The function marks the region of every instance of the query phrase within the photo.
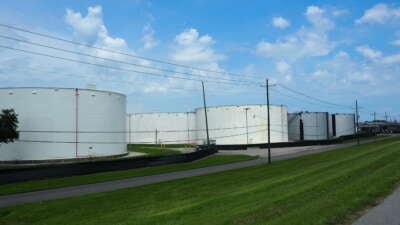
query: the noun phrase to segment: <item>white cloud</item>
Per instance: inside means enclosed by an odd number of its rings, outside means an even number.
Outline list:
[[[154,30],[150,24],[148,24],[144,26],[143,30],[143,34],[142,41],[144,44],[144,49],[151,49],[157,46],[159,42],[154,36]]]
[[[284,18],[279,16],[280,17],[274,17],[272,20],[272,25],[278,28],[283,29],[284,29],[290,26],[290,21]]]
[[[286,62],[282,60],[281,60],[277,62],[276,61],[275,66],[276,70],[280,73],[283,74],[287,73],[290,69],[291,68],[289,64]]]
[[[337,9],[333,11],[332,14],[333,16],[337,17],[351,13],[350,12],[350,11],[346,9]]]
[[[334,27],[334,23],[327,17],[326,12],[325,10],[317,6],[315,6],[311,5],[313,6],[308,6],[306,11],[305,14],[309,22],[311,22],[314,26],[320,30],[329,30],[333,28]]]
[[[328,31],[334,28],[334,23],[329,18],[324,10],[316,6],[309,6],[305,13],[306,18],[312,25],[308,27],[302,27],[296,32],[290,35],[272,42],[268,41],[262,41],[257,44],[256,53],[261,56],[269,58],[286,59],[284,60],[294,61],[301,58],[326,55],[334,48],[335,44],[328,38]]]
[[[365,11],[363,16],[355,21],[358,24],[369,23],[373,24],[374,23],[380,24],[384,24],[393,20],[395,20],[400,19],[400,8],[391,7],[386,4],[382,3],[378,3],[380,4],[377,4],[371,8]]]
[[[313,78],[314,77],[317,78],[321,78],[325,77],[329,75],[329,72],[325,69],[319,69],[315,71],[312,73]]]
[[[371,49],[368,45],[357,46],[356,50],[365,57],[371,59],[377,59],[381,57],[382,56],[382,52],[375,50]]]
[[[167,92],[174,92],[174,88],[181,85],[169,79],[154,79],[159,78],[131,71],[123,71],[116,69],[98,67],[90,65],[68,62],[61,60],[32,55],[13,52],[9,50],[0,50],[0,82],[5,85],[14,86],[39,86],[84,87],[88,84],[96,84],[99,89],[121,92],[127,94],[136,93]],[[102,6],[88,7],[87,14],[74,11],[70,9],[66,9],[65,20],[66,24],[71,30],[71,35],[63,35],[56,33],[52,33],[46,30],[38,30],[32,26],[31,30],[52,35],[66,39],[70,39],[73,35],[77,42],[82,42],[102,48],[111,49],[124,52],[132,55],[136,55],[123,38],[111,36],[107,28],[104,23],[102,13]],[[0,40],[1,44],[18,48],[66,58],[76,60],[99,64],[116,68],[134,70],[154,73],[162,75],[162,73],[150,69],[134,67],[124,64],[96,59],[82,55],[77,55],[29,45],[16,43],[12,44]],[[53,41],[50,39],[44,44],[86,54],[148,66],[152,65],[151,61],[136,59],[128,56],[86,47],[70,45],[59,41]],[[42,43],[44,39],[33,36],[27,36],[23,39],[29,41]],[[1,73],[8,74],[12,74],[12,78],[1,75]],[[9,36],[14,36],[11,32]]]
[[[400,46],[400,39],[396,40],[395,40],[391,42],[391,44],[396,46]]]
[[[191,28],[182,32],[175,37],[175,51],[172,56],[173,60],[179,62],[195,64],[202,64],[215,63],[226,58],[224,55],[216,53],[212,47],[214,43],[212,36],[206,35],[200,36],[196,29]]]
[[[393,55],[387,56],[383,58],[383,62],[388,64],[395,63],[400,63],[400,54],[397,54]]]
[[[99,33],[103,33],[107,31],[103,23],[102,16],[102,6],[96,6],[94,7],[89,7],[88,12],[86,17],[83,17],[80,12],[75,12],[71,9],[67,9],[67,13],[65,17],[66,22],[72,27],[74,35],[80,40],[92,44],[97,40]]]
[[[350,57],[349,56],[347,52],[343,51],[339,51],[336,55],[335,57],[346,58]]]
[[[125,40],[118,37],[114,38],[109,35],[106,26],[104,25],[101,6],[88,7],[87,16],[82,16],[81,12],[75,12],[71,9],[67,9],[65,19],[66,23],[71,27],[74,35],[78,40],[90,44],[100,45],[101,46],[114,49],[126,50],[128,48]]]

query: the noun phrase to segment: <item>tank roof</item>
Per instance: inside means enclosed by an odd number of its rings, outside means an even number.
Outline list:
[[[129,115],[139,115],[154,114],[183,114],[196,113],[193,111],[189,111],[191,112],[148,112],[132,113],[126,113]]]
[[[232,107],[242,107],[251,106],[249,107],[254,106],[267,106],[267,104],[246,104],[242,105],[227,105],[211,106],[207,106],[207,109],[211,108],[215,108]],[[270,105],[270,106],[277,107],[286,107],[288,106],[281,104],[283,105],[271,104]],[[197,107],[199,108],[195,108],[195,110],[203,109],[205,107]]]
[[[58,89],[71,90],[75,90],[75,89],[87,91],[99,92],[110,93],[120,95],[126,97],[126,95],[124,94],[112,91],[102,90],[95,89],[81,88],[76,88],[58,87],[0,87],[0,90],[15,89]]]

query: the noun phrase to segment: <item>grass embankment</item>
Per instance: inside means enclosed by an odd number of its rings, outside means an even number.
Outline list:
[[[392,135],[386,134],[382,134],[384,135],[380,135],[368,137],[360,137],[360,141],[364,141],[377,140],[384,138],[390,137]],[[353,138],[348,140],[343,141],[343,143],[352,143],[357,142],[357,138]]]
[[[122,179],[157,174],[170,172],[204,167],[224,164],[248,160],[257,158],[252,156],[240,155],[214,155],[203,159],[187,163],[175,164],[161,166],[133,169],[121,171],[108,172],[77,176],[33,181],[0,185],[0,195],[10,194],[56,188],[92,183],[109,181]]]
[[[165,148],[183,148],[194,147],[197,145],[191,144],[128,144],[128,146],[135,147],[148,147]]]
[[[127,145],[127,147],[128,151],[133,152],[145,153],[144,155],[134,156],[127,156],[120,158],[91,158],[75,160],[74,159],[70,160],[65,160],[67,161],[59,163],[61,162],[52,163],[52,162],[33,165],[32,164],[26,165],[22,164],[18,165],[11,165],[3,164],[5,165],[0,165],[0,170],[14,169],[19,168],[31,168],[45,166],[55,164],[53,165],[62,164],[71,164],[92,162],[105,161],[126,160],[128,159],[142,157],[148,157],[161,156],[178,154],[182,154],[183,153],[179,151],[166,148],[160,148],[159,144],[158,146],[134,145]]]
[[[183,153],[177,150],[174,150],[166,148],[162,148],[153,146],[144,146],[128,145],[128,151],[135,152],[145,153],[147,155],[139,156],[140,157],[149,157],[167,155],[181,154]]]
[[[198,225],[205,224],[267,224],[278,225],[293,224],[304,225],[327,224],[341,224],[354,213],[375,202],[378,198],[390,193],[400,180],[400,138],[394,138],[377,142],[314,155],[310,155],[283,161],[275,162],[271,165],[262,165],[241,169],[132,188],[65,199],[23,205],[0,209],[0,224],[94,224],[98,225],[121,224],[161,224],[165,225],[190,224]]]

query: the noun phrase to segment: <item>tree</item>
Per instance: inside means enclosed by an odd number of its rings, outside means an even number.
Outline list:
[[[0,114],[0,143],[7,143],[12,142],[19,137],[19,133],[17,132],[18,124],[18,120],[17,116],[18,116],[13,109],[4,109]]]

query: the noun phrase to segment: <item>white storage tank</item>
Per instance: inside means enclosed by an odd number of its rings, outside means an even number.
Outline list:
[[[127,139],[128,143],[139,144],[178,144],[195,143],[195,112],[169,112],[167,113],[133,113],[127,115],[127,128],[128,134]]]
[[[18,116],[19,123],[18,128],[20,135],[19,139],[13,143],[1,144],[0,149],[0,161],[49,160],[57,160],[79,158],[111,156],[123,155],[127,153],[125,124],[126,114],[126,99],[125,95],[113,92],[84,89],[58,88],[0,88],[0,109],[14,109]]]
[[[330,133],[332,133],[330,126],[329,113],[325,112],[300,112],[296,113],[288,113],[288,125],[289,139],[290,141],[311,140],[325,140],[331,137]]]
[[[207,107],[207,112],[209,131],[209,136],[211,141],[221,145],[248,144],[267,143],[267,105],[239,105],[237,106],[225,106]],[[287,107],[282,105],[270,105],[270,110],[271,124],[270,128],[271,132],[271,142],[288,142],[287,123]],[[201,144],[205,143],[206,139],[206,129],[204,108],[198,108],[196,111],[196,126],[198,143]]]
[[[343,113],[337,113],[331,115],[332,126],[333,134],[334,137],[339,137],[343,136],[352,135],[355,133],[355,114]]]

